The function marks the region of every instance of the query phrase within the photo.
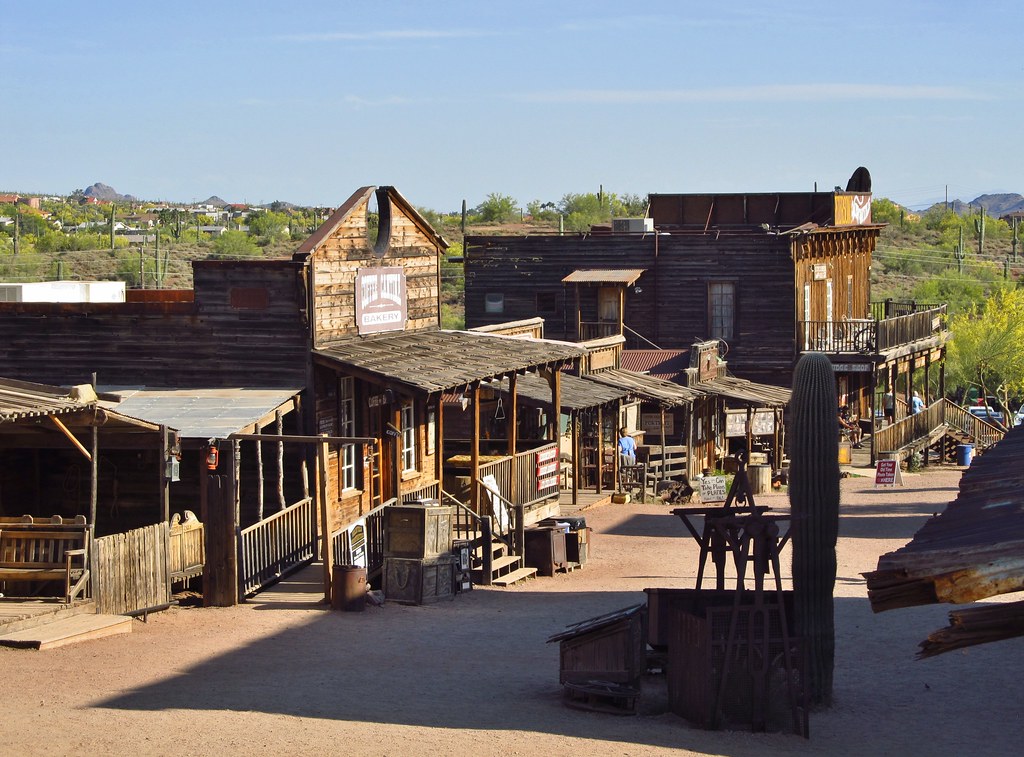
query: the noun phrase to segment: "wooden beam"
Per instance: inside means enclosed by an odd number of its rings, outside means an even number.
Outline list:
[[[327,468],[327,461],[329,452],[328,443],[325,441],[317,445],[317,466],[316,471],[317,495],[320,515],[321,531],[320,535],[323,570],[323,579],[324,601],[330,605],[331,599],[333,559],[331,540],[332,529],[328,505]]]
[[[59,419],[54,415],[47,416],[53,423],[72,443],[83,455],[86,459],[91,461],[93,459],[91,454],[85,447]],[[94,434],[97,426],[93,424]]]
[[[478,482],[480,473],[479,469],[480,463],[480,414],[479,410],[480,400],[480,382],[476,381],[472,384],[470,392],[470,401],[472,406],[471,423],[471,502],[474,512],[482,514],[479,492],[479,486]]]

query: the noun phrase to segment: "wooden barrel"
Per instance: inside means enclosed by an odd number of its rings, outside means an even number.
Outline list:
[[[771,476],[772,470],[770,465],[749,465],[747,469],[748,478],[751,488],[753,494],[761,494],[768,493],[771,489]]]

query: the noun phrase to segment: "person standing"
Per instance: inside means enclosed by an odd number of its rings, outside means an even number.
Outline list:
[[[620,465],[636,465],[636,445],[635,440],[628,434],[626,426],[619,429],[618,450],[620,457]]]
[[[921,412],[925,409],[925,405],[918,392],[915,390],[912,397],[911,404],[911,414],[917,414]]]
[[[895,418],[895,397],[893,392],[890,390],[883,395],[883,411],[885,420],[888,425],[893,425]]]

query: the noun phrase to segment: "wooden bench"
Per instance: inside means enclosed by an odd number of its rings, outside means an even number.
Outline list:
[[[49,519],[25,518],[5,518],[0,521],[0,583],[64,581],[64,601],[70,604],[85,588],[89,580],[88,559],[89,528],[83,515],[70,520],[56,516]]]

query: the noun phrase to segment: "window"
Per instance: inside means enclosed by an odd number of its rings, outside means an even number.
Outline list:
[[[731,340],[734,335],[735,295],[735,284],[731,282],[708,282],[708,313],[709,337],[727,340]]]
[[[350,377],[340,377],[339,382],[339,435],[343,437],[350,437],[355,436],[355,400],[354,379]],[[356,472],[357,444],[346,444],[342,446],[341,477],[342,490],[353,489],[357,486]]]
[[[402,452],[401,450],[403,472],[416,471],[416,433],[414,405],[411,401],[401,406],[401,436]]]
[[[499,314],[504,312],[504,297],[503,293],[487,293],[485,296],[485,313]]]

